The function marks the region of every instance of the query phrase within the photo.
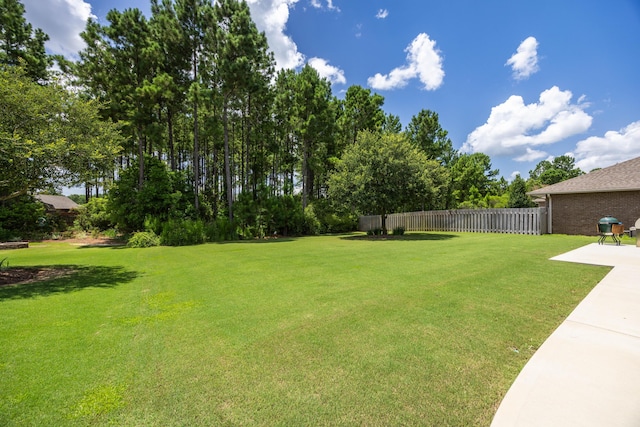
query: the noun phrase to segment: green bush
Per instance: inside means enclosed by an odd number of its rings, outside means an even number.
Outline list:
[[[304,212],[305,230],[305,234],[314,235],[320,234],[326,231],[326,227],[323,227],[323,225],[317,216],[315,210],[314,204],[310,204],[305,208]]]
[[[50,231],[50,221],[48,221],[44,206],[35,200],[32,196],[24,195],[0,202],[0,240],[6,241],[13,240],[18,237],[34,236],[38,234]]]
[[[367,235],[372,236],[377,236],[382,235],[383,231],[382,228],[374,228],[367,231]]]
[[[204,223],[200,220],[190,220],[171,220],[163,224],[162,231],[160,238],[160,244],[168,246],[183,246],[201,244],[206,242],[206,236]]]
[[[152,218],[162,223],[171,219],[182,219],[193,218],[197,216],[193,205],[194,195],[185,173],[170,171],[166,164],[154,157],[146,156],[145,160],[144,181],[142,188],[138,188],[138,168],[133,166],[126,169],[122,172],[118,180],[110,190],[108,196],[108,210],[119,229],[126,232],[139,231],[145,229],[145,220]]]
[[[98,197],[90,199],[86,204],[81,205],[76,209],[77,215],[73,225],[78,229],[89,232],[97,230],[98,231],[103,231],[113,227],[114,225],[107,209],[107,198],[96,198]]]
[[[242,192],[234,205],[234,215],[236,223],[236,231],[239,237],[244,239],[263,238],[275,235],[300,235],[305,233],[305,215],[302,209],[300,197],[291,195],[273,195],[267,186],[255,192]]]
[[[357,230],[358,220],[357,216],[350,213],[337,211],[332,207],[326,199],[319,199],[313,201],[305,210],[305,217],[306,225],[310,234],[342,233],[351,232]]]
[[[233,224],[225,217],[219,217],[214,221],[210,222],[205,225],[205,233],[207,241],[214,242],[220,242],[225,241],[236,240],[237,236],[234,224]]]
[[[401,226],[398,226],[393,229],[393,235],[404,235],[405,233],[405,227]]]
[[[127,247],[134,248],[143,248],[156,246],[160,246],[160,237],[152,232],[135,232],[130,238],[127,243]]]

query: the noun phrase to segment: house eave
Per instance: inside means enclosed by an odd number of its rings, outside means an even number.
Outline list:
[[[548,191],[544,191],[544,189],[540,189],[525,193],[530,196],[541,196],[541,197],[549,195],[577,194],[609,193],[610,192],[625,192],[640,191],[640,187],[638,188],[617,188],[613,188],[584,190],[577,190],[553,191],[555,190]]]

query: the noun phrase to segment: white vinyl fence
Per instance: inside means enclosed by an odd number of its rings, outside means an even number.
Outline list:
[[[518,209],[472,209],[429,211],[389,214],[386,221],[386,228],[390,232],[397,227],[404,227],[405,231],[441,231],[464,232],[501,233],[542,235],[547,233],[546,208],[522,208]],[[378,214],[373,216],[363,216],[359,218],[359,231],[367,231],[381,227],[381,218]]]

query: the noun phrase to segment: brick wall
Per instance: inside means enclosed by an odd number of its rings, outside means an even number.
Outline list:
[[[552,230],[554,234],[589,235],[596,235],[598,219],[610,215],[616,218],[624,224],[624,228],[627,229],[635,224],[636,220],[640,217],[640,191],[574,194],[564,194],[552,195]]]

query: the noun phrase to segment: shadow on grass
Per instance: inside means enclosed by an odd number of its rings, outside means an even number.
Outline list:
[[[78,250],[79,249],[101,248],[116,249],[125,249],[127,248],[126,243],[122,243],[114,244],[108,243],[110,244],[81,244],[77,245]]]
[[[137,272],[124,269],[123,267],[57,265],[55,266],[40,266],[15,268],[32,273],[31,277],[24,277],[28,280],[15,284],[6,284],[0,287],[0,301],[12,299],[25,299],[37,297],[44,297],[55,294],[76,292],[89,288],[112,288],[124,283],[130,282],[138,276]]]
[[[276,237],[278,238],[257,239],[235,240],[231,240],[216,242],[214,241],[206,243],[210,244],[260,244],[279,243],[283,243],[292,242],[298,240],[294,237]]]
[[[437,233],[418,233],[412,232],[412,233],[401,235],[394,235],[390,234],[385,236],[380,235],[376,236],[371,235],[353,235],[341,237],[340,239],[358,241],[437,241],[448,240],[459,237],[458,235]]]

